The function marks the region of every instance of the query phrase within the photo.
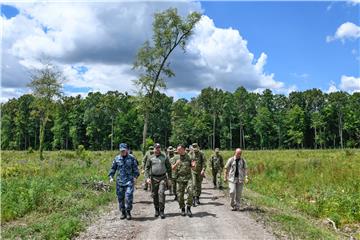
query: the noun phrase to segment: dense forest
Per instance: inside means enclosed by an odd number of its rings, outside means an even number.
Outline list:
[[[360,147],[360,93],[349,94],[345,92],[324,93],[317,89],[308,90],[303,92],[291,92],[289,96],[273,94],[271,90],[266,90],[260,94],[247,91],[244,87],[240,87],[233,93],[211,88],[203,89],[197,97],[190,100],[182,99],[176,100],[160,92],[156,92],[154,97],[155,101],[149,118],[148,137],[147,142],[158,142],[166,146],[180,143],[189,144],[197,141],[202,148],[210,148],[219,147],[223,149],[231,149],[238,146],[248,149],[314,148],[312,149],[327,148]],[[80,145],[92,150],[104,150],[117,149],[118,142],[126,142],[134,149],[141,149],[144,118],[143,105],[137,96],[133,96],[115,91],[110,91],[104,94],[97,92],[89,93],[85,98],[77,97],[62,97],[54,103],[56,107],[51,112],[45,128],[44,148],[48,150],[67,149],[75,149]],[[31,94],[26,94],[17,99],[13,99],[1,104],[1,148],[18,150],[39,149],[39,113],[36,98]]]

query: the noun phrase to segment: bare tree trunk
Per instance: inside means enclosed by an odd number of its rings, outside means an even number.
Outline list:
[[[315,125],[314,127],[315,135],[314,144],[315,142],[314,146],[315,144],[315,149],[317,149],[317,129]]]
[[[111,151],[113,151],[113,137],[114,133],[113,128],[114,128],[113,119],[113,115],[111,118]]]
[[[43,160],[44,159],[43,154],[44,141],[45,133],[46,121],[46,117],[45,120],[44,118],[40,124],[40,132],[39,141],[40,139],[39,148],[40,156],[40,160]]]
[[[216,119],[216,115],[214,112],[213,117],[213,142],[212,149],[216,148],[215,147],[215,133]]]
[[[343,131],[342,127],[343,129],[342,124],[342,113],[339,113],[339,128],[340,144],[340,145],[343,150]]]
[[[146,149],[146,148],[145,144],[146,146],[147,131],[148,127],[149,115],[149,109],[147,108],[146,107],[144,119],[143,135],[143,153],[145,153]]]
[[[229,128],[230,132],[230,149],[232,149],[232,129],[231,120],[231,116],[230,119],[230,130]]]
[[[246,148],[245,143],[245,137],[243,125],[242,126],[242,132],[243,146],[244,150]]]

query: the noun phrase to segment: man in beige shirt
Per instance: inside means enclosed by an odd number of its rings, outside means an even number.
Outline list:
[[[247,165],[245,159],[241,157],[243,151],[239,148],[237,148],[233,157],[229,158],[225,166],[224,177],[225,183],[228,179],[229,181],[229,190],[231,201],[230,203],[233,211],[235,211],[239,210],[240,206],[240,201],[244,183],[248,183],[247,170]]]

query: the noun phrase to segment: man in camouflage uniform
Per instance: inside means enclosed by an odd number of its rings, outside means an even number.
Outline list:
[[[110,179],[110,183],[113,182],[113,178],[117,170],[118,172],[116,182],[116,191],[118,199],[119,204],[119,208],[122,214],[120,218],[122,219],[127,218],[129,221],[131,218],[131,214],[133,198],[134,187],[134,183],[136,179],[139,175],[139,171],[138,169],[137,162],[134,156],[128,154],[127,144],[123,143],[119,144],[120,151],[120,155],[117,155],[113,161],[111,169],[108,175]]]
[[[174,194],[175,196],[174,200],[177,200],[176,187],[176,176],[174,171],[172,171],[171,185],[169,190],[170,190],[170,194]],[[173,158],[175,156],[174,149],[172,146],[169,146],[167,150],[168,156],[169,159],[171,164],[175,164],[176,163],[172,161],[174,161]]]
[[[145,173],[145,169],[147,160],[149,159],[152,154],[154,154],[154,146],[150,146],[148,151],[145,154],[143,158],[143,168],[142,173]],[[144,180],[144,186],[143,190],[147,191],[148,189],[148,184],[146,182],[146,177]]]
[[[172,165],[172,169],[174,170],[177,177],[176,182],[177,180],[177,193],[179,205],[181,212],[182,216],[189,215],[187,216],[192,217],[191,206],[193,197],[192,196],[193,192],[192,187],[192,182],[191,171],[192,167],[190,157],[186,154],[184,145],[179,145],[177,148],[178,155],[174,155],[174,160],[175,164]],[[185,214],[185,201],[184,199],[185,191],[187,191],[186,210]]]
[[[165,208],[165,193],[166,187],[168,183],[168,176],[171,180],[171,174],[172,172],[171,165],[168,158],[165,154],[161,152],[161,146],[157,143],[154,147],[154,154],[150,156],[146,163],[145,173],[145,177],[147,180],[147,184],[151,184],[152,194],[155,210],[155,217],[161,216],[162,219],[165,218],[164,210]]]
[[[219,148],[217,148],[216,147],[215,152],[211,157],[211,163],[213,179],[214,188],[219,187],[219,189],[222,189],[221,177],[224,166],[224,163],[223,158],[219,151]]]
[[[195,208],[196,204],[200,204],[199,197],[200,199],[203,176],[204,178],[205,174],[206,164],[206,159],[204,153],[200,151],[199,147],[197,143],[193,143],[192,146],[193,151],[191,151],[190,156],[191,160],[192,160],[194,165],[194,169],[192,171],[193,190],[193,194],[194,198],[193,201],[193,205]]]

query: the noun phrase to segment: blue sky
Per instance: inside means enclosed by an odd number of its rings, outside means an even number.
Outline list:
[[[168,81],[166,92],[176,98],[196,96],[202,88],[210,86],[232,91],[243,85],[250,91],[261,91],[268,87],[276,93],[287,94],[292,91],[318,88],[326,92],[340,90],[351,92],[360,91],[360,45],[360,2],[332,2],[318,1],[288,2],[284,1],[272,2],[216,2],[212,1],[198,2],[134,2],[90,3],[84,2],[76,4],[49,2],[45,4],[23,3],[1,5],[1,13],[3,24],[1,102],[29,91],[25,86],[29,81],[28,70],[38,67],[40,58],[45,57],[53,60],[64,73],[66,80],[64,88],[67,95],[85,95],[90,91],[98,91],[105,92],[111,90],[134,92],[132,81],[139,75],[131,69],[136,52],[145,40],[152,37],[151,23],[154,12],[172,7],[176,7],[181,15],[185,16],[192,11],[201,11],[204,15],[197,27],[185,53],[177,51],[171,59],[176,76]]]
[[[340,83],[340,77],[345,74],[359,77],[359,60],[351,53],[354,48],[359,56],[359,40],[347,41],[343,43],[339,41],[326,43],[326,36],[333,35],[336,29],[343,23],[349,21],[358,24],[360,19],[359,5],[355,6],[345,2],[282,2],[202,2],[206,14],[212,18],[218,27],[226,28],[231,27],[239,30],[242,36],[247,39],[249,49],[258,57],[264,50],[269,56],[269,60],[264,70],[275,73],[276,79],[290,84],[296,84],[300,90],[315,88],[328,89],[330,81]]]

